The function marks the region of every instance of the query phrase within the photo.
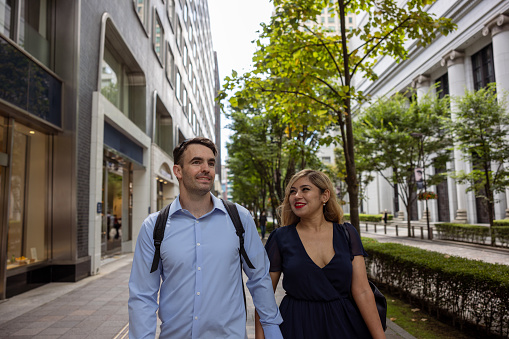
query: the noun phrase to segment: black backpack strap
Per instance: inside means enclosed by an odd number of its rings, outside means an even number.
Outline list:
[[[170,207],[172,203],[170,203],[159,212],[156,222],[154,227],[153,236],[155,251],[151,269],[150,274],[158,269],[160,258],[160,248],[162,240],[163,240]]]
[[[245,250],[244,245],[244,234],[245,230],[244,229],[235,203],[222,199],[224,205],[235,227],[240,242],[240,246],[239,250],[240,254],[244,259],[249,268],[254,269],[255,267],[251,262]]]

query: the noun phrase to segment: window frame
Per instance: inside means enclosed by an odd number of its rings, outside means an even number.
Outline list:
[[[163,25],[159,15],[156,9],[154,8],[153,32],[152,37],[152,44],[153,50],[162,68],[163,66],[164,68],[165,46],[165,34]],[[159,46],[160,44],[160,50],[158,54],[157,50],[157,41],[156,41],[158,37],[157,32],[157,26],[159,22],[159,27],[161,32]]]

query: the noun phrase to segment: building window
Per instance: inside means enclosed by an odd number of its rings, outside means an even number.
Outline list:
[[[176,19],[175,0],[168,0],[167,5],[167,14],[170,24],[170,26],[174,29]]]
[[[493,54],[492,43],[472,56],[473,75],[474,81],[474,89],[477,90],[487,86],[490,83],[495,82],[494,66],[493,61]]]
[[[353,23],[353,19],[354,18],[350,17],[349,16],[348,21],[351,25]]]
[[[189,25],[188,30],[188,38],[191,43],[193,40],[193,27],[190,23]]]
[[[188,96],[187,89],[183,87],[182,102],[182,104],[183,110],[186,116],[188,115],[188,109],[187,111],[188,101]]]
[[[183,18],[185,23],[187,23],[188,19],[188,7],[187,2],[184,6],[183,13]]]
[[[177,98],[182,105],[181,93],[182,81],[181,76],[179,71],[177,69],[176,76],[176,82],[175,93]]]
[[[436,86],[437,85],[436,89],[438,94],[438,96],[440,99],[444,97],[449,94],[448,74],[449,73],[446,73],[443,75],[435,81]]]
[[[166,110],[162,109],[158,109],[157,112],[156,122],[155,139],[156,144],[164,151],[168,154],[172,154],[173,148],[173,122],[172,118]]]
[[[181,52],[182,48],[181,50],[182,38],[182,28],[179,20],[177,18],[177,25],[176,40],[177,46]]]
[[[183,65],[187,70],[188,62],[188,50],[187,45],[184,41],[183,57],[183,61],[182,59]]]
[[[144,27],[147,27],[148,19],[148,11],[147,0],[133,0],[134,7],[137,14],[141,22]]]
[[[334,23],[335,22],[335,18],[331,16],[329,16],[328,19],[328,23]]]
[[[322,157],[322,162],[326,164],[330,164],[331,162],[331,157],[329,156],[326,156]]]
[[[134,57],[128,56],[129,49],[110,20],[106,21],[106,31],[104,51],[102,63],[101,84],[101,94],[113,104],[142,130],[145,131],[146,124],[145,97],[146,82],[144,74],[139,65],[134,61]]]
[[[155,53],[158,58],[161,65],[163,65],[164,41],[164,31],[158,14],[155,11],[154,17],[155,15],[154,25],[153,42],[153,46]]]
[[[10,1],[0,0],[0,32],[12,40],[46,66],[50,68],[51,33],[52,21],[51,14],[52,12],[51,1],[35,0],[29,2],[24,0],[12,0]]]
[[[188,71],[188,78],[190,83],[192,82],[193,72],[192,64],[193,63],[189,62]]]
[[[166,74],[169,81],[172,86],[175,84],[175,67],[174,56],[172,52],[169,43],[167,46],[167,51],[166,56],[167,54],[166,61]]]

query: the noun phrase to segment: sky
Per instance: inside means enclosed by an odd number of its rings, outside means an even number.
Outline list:
[[[209,0],[208,3],[213,44],[213,48],[217,53],[220,83],[222,88],[225,77],[231,75],[232,70],[242,73],[251,69],[253,52],[255,52],[257,46],[252,41],[257,39],[259,35],[257,31],[261,30],[260,22],[268,23],[273,9],[272,3],[267,0]],[[225,164],[226,153],[225,144],[232,132],[224,127],[229,124],[226,118],[223,114],[221,117],[221,143],[222,163]]]

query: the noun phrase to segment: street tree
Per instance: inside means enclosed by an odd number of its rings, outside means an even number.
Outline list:
[[[258,102],[257,107],[248,106],[244,105],[242,110],[238,107],[232,108],[227,115],[231,121],[229,127],[234,133],[227,145],[229,157],[228,164],[234,185],[240,189],[236,194],[239,200],[244,193],[242,189],[246,181],[259,185],[259,194],[261,199],[260,210],[265,210],[265,196],[272,210],[273,215],[276,216],[276,209],[283,200],[285,187],[291,176],[298,170],[307,167],[317,167],[319,162],[315,155],[318,145],[319,132],[314,129],[288,122],[283,119],[277,109],[273,109],[268,112],[264,111],[262,102]]]
[[[509,159],[509,114],[506,110],[505,99],[500,100],[501,93],[496,93],[496,86],[492,84],[475,92],[467,91],[464,96],[456,98],[455,116],[451,124],[457,146],[462,152],[464,160],[472,164],[472,170],[468,173],[462,170],[450,173],[459,183],[468,184],[467,191],[472,191],[485,205],[488,212],[490,227],[490,232],[493,225],[494,215],[495,193],[504,192],[509,185],[509,170],[507,166]],[[492,236],[492,245],[494,245],[494,237]]]
[[[416,41],[419,46],[428,44],[441,34],[447,35],[456,25],[448,18],[436,18],[425,10],[434,0],[409,0],[402,9],[396,0],[274,0],[275,12],[268,24],[262,24],[261,36],[256,42],[258,49],[253,58],[254,70],[240,75],[234,72],[231,77],[227,77],[224,90],[219,97],[223,100],[231,92],[235,93],[230,102],[234,106],[240,106],[255,99],[265,98],[280,109],[284,108],[283,115],[292,121],[299,121],[301,112],[306,110],[325,122],[323,126],[333,126],[339,130],[339,136],[333,140],[329,137],[323,139],[320,143],[334,142],[343,148],[346,167],[346,179],[352,223],[358,228],[359,185],[354,152],[354,140],[352,103],[365,100],[363,93],[354,87],[352,79],[356,76],[372,81],[378,79],[373,67],[381,57],[395,58],[398,62],[406,58],[408,51],[406,44],[410,41]],[[323,10],[341,21],[339,33],[328,30],[316,20]],[[349,14],[366,13],[367,18],[361,26],[348,30],[346,22]]]
[[[441,168],[451,159],[452,136],[446,129],[450,117],[449,102],[448,98],[439,99],[435,96],[427,96],[418,101],[411,101],[404,94],[397,94],[389,98],[382,97],[377,100],[365,110],[356,122],[356,135],[358,139],[358,155],[365,165],[367,171],[376,172],[386,180],[395,190],[406,208],[407,216],[408,236],[411,236],[410,216],[412,215],[412,208],[417,198],[417,183],[415,177],[415,169],[420,167],[424,169]],[[444,180],[441,174],[433,174],[428,170],[425,179],[429,187]]]

